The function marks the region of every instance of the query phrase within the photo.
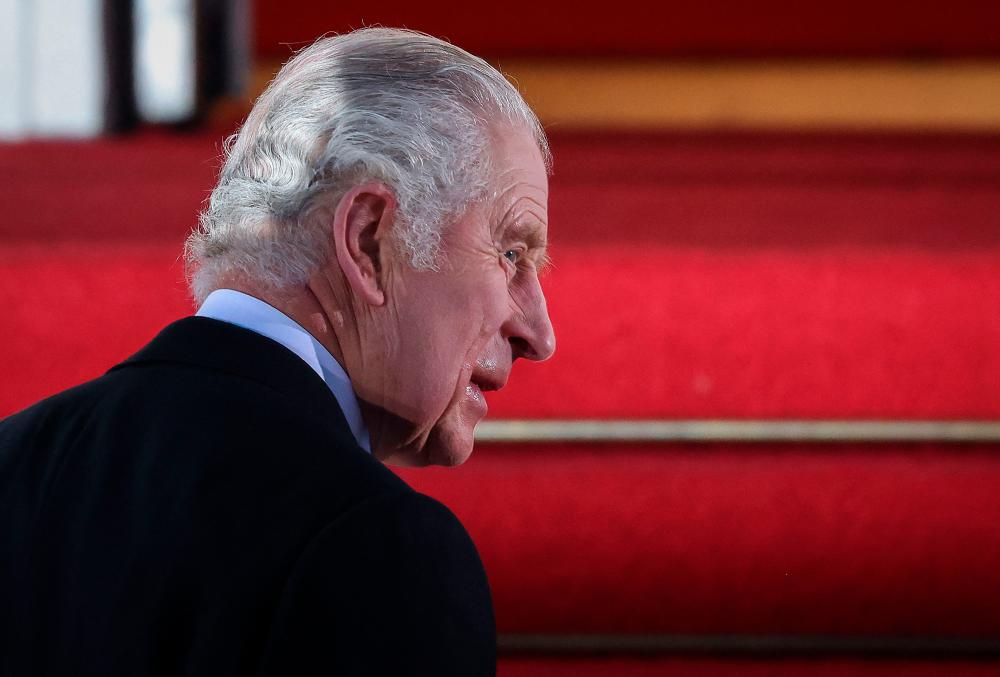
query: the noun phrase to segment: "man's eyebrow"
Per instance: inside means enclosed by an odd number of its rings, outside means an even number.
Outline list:
[[[547,252],[547,240],[542,234],[542,227],[537,221],[533,220],[529,222],[515,221],[507,231],[506,238],[523,241],[529,249],[537,273],[541,275],[551,267],[551,259]]]
[[[542,233],[542,226],[534,219],[527,221],[517,219],[506,228],[504,235],[506,239],[513,239],[523,241],[529,248],[536,249],[546,249],[546,240]]]

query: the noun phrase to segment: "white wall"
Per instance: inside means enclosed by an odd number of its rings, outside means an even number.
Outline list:
[[[106,79],[101,0],[0,0],[0,137],[13,138],[40,136],[83,137],[98,135],[104,128]]]
[[[26,13],[22,5],[26,4],[24,0],[0,0],[0,139],[18,138],[25,133],[27,103],[23,80],[25,75],[26,65],[22,51],[20,40],[23,32],[22,22]]]

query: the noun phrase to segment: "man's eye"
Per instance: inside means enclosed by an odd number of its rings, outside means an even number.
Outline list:
[[[508,259],[511,263],[515,264],[519,261],[520,252],[516,250],[508,250],[504,252],[503,256]]]

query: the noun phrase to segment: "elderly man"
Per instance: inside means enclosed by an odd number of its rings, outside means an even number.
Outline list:
[[[489,588],[476,549],[458,520],[441,504],[412,490],[382,464],[456,466],[471,454],[475,426],[487,411],[483,392],[502,388],[517,357],[542,360],[553,354],[554,338],[537,274],[545,262],[548,149],[540,124],[512,86],[488,64],[447,43],[410,31],[370,29],[321,40],[297,55],[278,74],[230,144],[217,186],[187,249],[199,314],[170,325],[141,351],[97,380],[56,395],[0,423],[0,594],[5,631],[0,634],[0,660],[6,675],[481,675],[495,672],[495,632]]]

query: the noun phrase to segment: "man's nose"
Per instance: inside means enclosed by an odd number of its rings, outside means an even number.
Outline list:
[[[532,286],[519,303],[508,324],[506,333],[512,348],[513,359],[520,357],[536,361],[543,361],[549,359],[555,351],[556,343],[553,327],[547,309],[546,300],[536,277]]]

